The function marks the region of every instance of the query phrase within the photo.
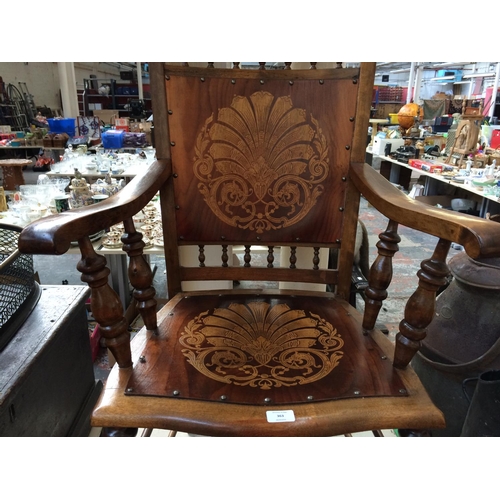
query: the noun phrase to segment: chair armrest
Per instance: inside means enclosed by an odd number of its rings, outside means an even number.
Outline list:
[[[137,176],[121,190],[109,198],[97,204],[68,211],[39,219],[25,227],[19,236],[18,247],[22,253],[31,254],[63,254],[69,249],[72,241],[77,241],[86,236],[93,234],[132,217],[137,213],[149,202],[171,175],[171,164],[169,160],[157,160],[146,170],[141,174]]]
[[[466,252],[472,259],[500,257],[500,223],[474,216],[445,210],[425,204],[410,198],[404,193],[394,186],[385,178],[368,164],[351,163],[352,181],[361,194],[383,215],[400,224],[443,239],[463,245]]]

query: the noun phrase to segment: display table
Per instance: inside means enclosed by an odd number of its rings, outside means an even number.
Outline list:
[[[25,167],[31,164],[31,160],[15,159],[4,159],[0,161],[0,165],[3,171],[3,186],[5,191],[11,191],[15,190],[19,186],[25,184],[24,176],[22,170]]]
[[[51,166],[51,170],[45,173],[49,177],[73,177],[76,167],[82,175],[87,178],[104,178],[108,172],[112,178],[124,178],[127,180],[147,170],[155,160],[154,156],[156,152],[152,149],[148,151],[148,157],[142,159],[135,154],[121,153],[117,154],[118,161],[114,168],[117,170],[114,174],[112,170],[106,171],[100,171],[95,162],[95,155],[86,155],[76,159],[62,161]],[[110,165],[111,169],[114,166]]]
[[[95,381],[85,303],[90,291],[87,286],[42,286],[42,293],[37,305],[13,338],[0,353],[0,436],[20,437],[25,436],[39,437],[50,436],[88,436],[90,429],[90,414],[102,388],[102,382]]]
[[[453,186],[461,196],[456,196],[466,198],[471,196],[466,193],[472,194],[479,199],[479,216],[484,218],[489,212],[491,215],[500,213],[500,202],[498,198],[494,196],[485,194],[485,192],[471,185],[455,182],[453,180],[447,179],[441,174],[433,173],[413,167],[405,163],[398,161],[386,156],[379,156],[381,161],[380,166],[380,173],[391,182],[398,184],[408,189],[412,172],[418,173],[420,176],[424,176],[425,180],[423,195],[428,196],[439,194],[439,186],[445,184],[449,186]]]

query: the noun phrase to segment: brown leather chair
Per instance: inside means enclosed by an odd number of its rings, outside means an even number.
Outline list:
[[[490,221],[431,207],[410,199],[364,162],[375,69],[375,63],[362,63],[360,68],[295,70],[271,70],[217,69],[150,63],[157,161],[116,195],[92,207],[73,210],[35,222],[21,233],[19,245],[22,252],[63,254],[76,239],[83,255],[78,267],[92,291],[92,310],[116,362],[92,416],[92,425],[112,429],[159,428],[205,435],[322,436],[391,428],[435,428],[445,426],[443,415],[433,404],[409,364],[433,318],[435,294],[448,276],[446,261],[451,242],[458,242],[471,257],[499,257],[500,226]],[[374,326],[392,277],[391,259],[398,249],[398,223],[437,236],[435,252],[420,266],[418,288],[409,300],[395,345]],[[105,257],[97,254],[88,236],[123,220],[124,224],[123,248],[130,258],[129,277],[134,290],[134,299],[146,325],[129,343],[128,325],[116,293],[109,286]],[[370,272],[363,314],[348,304],[360,194],[389,219],[387,228],[380,236],[377,257]],[[144,239],[134,226],[133,217],[160,191],[169,301],[158,311],[151,271],[143,255]],[[219,280],[280,282],[280,288],[182,290],[185,283],[207,284]],[[269,248],[265,266],[252,266],[252,250],[256,246]],[[322,262],[322,248],[338,248],[338,259],[334,270]],[[244,245],[244,265],[232,266],[233,245]],[[191,266],[178,253],[194,245],[199,256]],[[206,249],[217,247],[217,265],[206,264]],[[329,286],[335,292],[308,290],[298,284]],[[278,249],[290,255],[285,266],[274,258]],[[300,260],[302,246],[310,257]]]

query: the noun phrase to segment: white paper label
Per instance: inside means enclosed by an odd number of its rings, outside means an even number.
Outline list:
[[[280,410],[276,411],[266,411],[267,420],[269,423],[284,422],[294,422],[295,418],[293,410]]]

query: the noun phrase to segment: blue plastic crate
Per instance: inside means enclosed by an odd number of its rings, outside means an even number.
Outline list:
[[[103,147],[106,149],[118,149],[122,148],[123,144],[123,140],[125,132],[122,130],[109,130],[105,132],[101,136]]]
[[[50,132],[59,134],[64,133],[71,137],[75,137],[75,124],[76,118],[55,118],[53,119],[48,119],[49,129]]]

